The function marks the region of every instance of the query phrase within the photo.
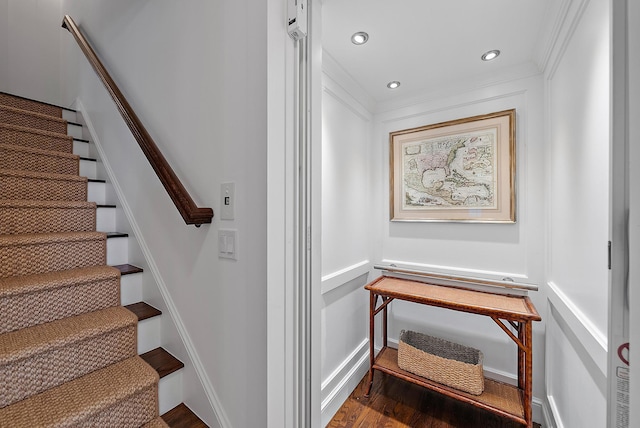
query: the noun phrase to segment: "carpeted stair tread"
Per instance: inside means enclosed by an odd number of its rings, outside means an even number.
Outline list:
[[[49,201],[27,200],[0,200],[0,234],[11,234],[72,232],[95,231],[96,225],[96,206],[95,202],[77,201]]]
[[[9,235],[0,235],[0,278],[13,276],[38,274],[47,272],[60,271],[84,267],[106,265],[106,234],[98,232],[70,232],[68,233],[33,234]]]
[[[120,306],[109,308],[62,319],[0,335],[0,378],[6,384],[0,392],[0,407],[6,406],[94,371],[136,355],[137,316]]]
[[[55,117],[26,110],[0,105],[0,122],[15,125],[38,129],[61,134],[67,134],[67,121],[59,117]]]
[[[169,428],[169,425],[160,417],[158,417],[142,426],[141,428]]]
[[[4,144],[0,144],[0,169],[18,170],[49,173],[79,175],[79,156],[68,153],[45,150],[35,148]]]
[[[0,123],[0,143],[41,149],[68,153],[72,153],[73,149],[73,137],[66,135],[14,125]]]
[[[0,410],[0,428],[66,427],[103,427],[138,428],[158,416],[157,392],[158,374],[140,358],[136,356],[84,376],[4,408]]]
[[[70,343],[81,341],[91,336],[113,329],[123,328],[137,323],[137,317],[130,311],[121,306],[116,306],[51,322],[0,335],[0,367],[11,362],[25,359],[48,349],[61,347]]]
[[[0,199],[19,199],[87,201],[87,178],[69,174],[57,174],[25,171],[5,169],[0,169]]]
[[[62,109],[61,107],[38,101],[25,98],[15,95],[0,92],[0,105],[26,110],[42,114],[62,118]]]
[[[120,270],[107,266],[91,267],[33,275],[17,276],[6,278],[0,278],[0,334],[64,318],[120,305]]]

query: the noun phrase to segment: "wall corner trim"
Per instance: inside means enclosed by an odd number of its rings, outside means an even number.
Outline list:
[[[141,231],[125,198],[122,190],[102,146],[94,126],[80,98],[75,100],[76,110],[81,113],[112,185],[119,201],[147,262],[149,270],[153,277],[164,300],[171,318],[174,323],[208,399],[218,423],[221,428],[233,428],[226,414],[215,390],[206,372],[188,332],[171,297],[163,278],[142,235]]]

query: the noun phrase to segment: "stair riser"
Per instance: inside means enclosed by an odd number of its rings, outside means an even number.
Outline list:
[[[78,122],[78,116],[76,112],[71,110],[62,109],[62,118],[70,122]]]
[[[183,370],[179,370],[160,379],[159,384],[159,408],[160,414],[163,414],[177,406],[182,402],[183,378]]]
[[[108,232],[117,230],[116,227],[116,209],[111,207],[98,207],[96,213],[96,231]]]
[[[128,254],[128,237],[116,237],[107,239],[107,264],[111,266],[117,265],[124,264],[128,263],[129,259]]]
[[[80,125],[75,124],[71,123],[68,123],[65,130],[63,132],[70,136],[74,138],[82,139],[84,138],[83,131],[83,127]]]
[[[67,134],[67,122],[59,119],[49,118],[17,111],[0,108],[0,122],[2,123],[30,128],[62,134]]]
[[[106,183],[98,182],[87,182],[87,200],[102,205],[107,204],[106,191]]]
[[[20,150],[12,150],[4,147],[0,147],[0,169],[8,169],[59,174],[63,174],[78,175],[79,171],[79,163],[78,159],[66,157],[52,156],[45,156],[40,153],[31,153]]]
[[[135,355],[136,329],[135,324],[125,328],[92,337],[77,343],[73,343],[13,362],[0,367],[0,376],[5,386],[0,393],[0,408],[77,378],[94,371]]]
[[[88,160],[81,159],[79,163],[79,175],[85,177],[92,179],[97,178],[97,162]]]
[[[158,347],[162,344],[160,343],[161,331],[161,316],[157,316],[147,319],[138,322],[138,339],[137,350],[138,354],[142,354]]]
[[[25,177],[19,177],[8,175],[0,175],[0,199],[49,200],[87,201],[87,183],[80,181],[64,181]]]
[[[44,289],[16,295],[8,296],[0,299],[0,334],[49,322],[85,313],[120,305],[120,284],[118,277],[114,277],[95,281],[83,282],[71,285],[62,285],[53,289],[43,287]]]
[[[143,274],[141,273],[139,274],[125,275],[121,277],[120,284],[121,302],[122,306],[132,304],[138,302],[143,301],[142,282]],[[138,338],[142,339],[141,334]]]
[[[89,240],[89,241],[55,243],[32,245],[0,247],[0,277],[6,277],[35,274],[92,266],[98,266],[106,264],[106,240]]]
[[[88,143],[84,141],[72,140],[72,150],[73,154],[75,154],[81,157],[90,157],[89,147]]]
[[[25,129],[20,130],[15,128],[0,126],[0,143],[45,150],[67,153],[71,153],[73,148],[73,140],[65,135],[44,135]]]
[[[0,234],[41,233],[76,232],[91,231],[95,231],[97,222],[96,217],[96,209],[86,208],[53,208],[45,207],[39,208],[33,207],[16,207],[12,208],[4,208],[0,210]]]

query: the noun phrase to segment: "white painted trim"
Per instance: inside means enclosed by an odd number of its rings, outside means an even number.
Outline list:
[[[357,80],[346,71],[327,51],[322,50],[322,70],[325,77],[329,79],[350,97],[357,101],[361,108],[371,113],[375,111],[376,105],[375,99],[369,95],[369,93],[362,88]]]
[[[330,82],[330,77],[325,77],[325,86],[323,86],[323,91],[332,97],[341,104],[361,119],[366,122],[371,122],[371,117],[369,113],[366,109],[362,108],[358,108],[358,105],[354,105],[357,101],[346,100],[353,97],[349,93],[340,94],[337,92],[344,92],[336,89],[338,88],[331,88],[326,84]]]
[[[295,370],[297,363],[294,357],[294,326],[295,272],[294,249],[295,223],[294,219],[295,195],[292,179],[295,175],[293,142],[295,126],[293,108],[295,104],[295,70],[294,43],[286,33],[286,2],[282,0],[267,2],[267,102],[267,303],[267,343],[266,356],[267,378],[267,416],[266,427],[271,428],[295,428]]]
[[[607,338],[589,319],[560,289],[557,285],[550,281],[548,284],[548,300],[558,314],[585,348],[602,374],[606,379],[607,369]]]
[[[321,410],[322,426],[326,426],[359,383],[368,370],[369,344],[369,340],[365,339],[361,344],[357,346],[345,360],[340,364],[338,368],[323,381],[321,386],[323,399],[321,405]]]
[[[478,98],[472,96],[463,98],[470,100],[456,103],[446,104],[439,103],[431,104],[425,108],[398,109],[387,112],[382,112],[378,114],[377,118],[380,123],[385,124],[413,118],[419,118],[428,115],[432,115],[440,112],[460,110],[472,106],[480,105],[495,101],[523,96],[528,92],[525,88],[521,90],[510,91],[494,96]],[[427,101],[423,103],[415,103],[420,105],[425,104]],[[468,93],[476,91],[469,90]],[[403,112],[410,112],[408,115]]]
[[[556,39],[553,43],[553,49],[550,53],[544,71],[545,75],[548,80],[552,80],[562,60],[568,46],[577,28],[590,0],[571,0],[566,11],[559,29],[567,27],[566,22],[571,21],[565,34],[561,34],[560,30],[556,36]]]
[[[473,269],[456,266],[450,266],[410,262],[395,260],[383,259],[381,264],[394,264],[398,266],[403,266],[412,267],[416,269],[428,271],[435,273],[445,274],[455,276],[475,276],[486,279],[498,281],[502,281],[504,277],[509,277],[513,279],[517,282],[527,282],[530,278],[525,274],[510,272],[504,272]]]
[[[547,401],[549,405],[549,409],[550,411],[548,415],[549,417],[549,423],[554,425],[550,425],[550,427],[561,428],[565,428],[560,417],[560,413],[558,408],[552,395],[547,395]]]
[[[537,56],[537,63],[539,67],[543,72],[547,69],[550,59],[558,44],[560,32],[567,17],[570,5],[573,0],[560,0],[556,7],[550,6],[545,21],[550,21],[555,15],[555,19],[549,32],[551,34],[545,46],[541,46]]]
[[[206,394],[220,428],[233,428],[224,410],[216,392],[204,368],[186,328],[172,299],[165,283],[146,243],[129,205],[126,200],[123,192],[106,156],[94,127],[81,100],[76,98],[77,111],[82,114],[84,121],[99,154],[101,160],[118,199],[118,203],[122,208],[129,222],[134,235],[148,264],[148,270],[152,275],[165,302],[169,315],[173,321],[180,336],[193,366]]]
[[[637,167],[640,162],[640,145],[636,144],[640,137],[640,122],[636,119],[628,121],[629,133],[629,152],[627,169],[629,174],[629,187],[628,191],[630,207],[629,214],[629,260],[640,260],[640,171]],[[628,1],[628,55],[629,103],[628,118],[640,118],[640,1]],[[636,263],[629,263],[629,283],[630,340],[634,347],[640,346],[640,266]],[[630,420],[629,427],[640,427],[640,370],[634,369],[631,374],[630,397]],[[630,366],[635,368],[640,367],[640,352],[633,351],[630,355]]]
[[[369,272],[370,268],[370,260],[364,260],[360,262],[324,276],[321,279],[322,284],[321,289],[321,293],[324,294],[345,284]]]
[[[541,421],[542,428],[557,428],[557,425],[555,421],[554,416],[549,403],[548,398],[541,403],[542,418]]]

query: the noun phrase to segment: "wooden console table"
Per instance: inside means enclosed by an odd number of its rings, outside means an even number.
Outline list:
[[[511,296],[443,286],[384,276],[364,286],[370,293],[370,360],[369,383],[365,396],[369,397],[373,381],[374,371],[378,370],[480,408],[493,412],[532,428],[532,321],[542,320],[528,296]],[[491,317],[517,345],[518,369],[518,385],[514,386],[486,378],[484,392],[477,396],[432,381],[403,370],[398,367],[397,350],[388,346],[387,339],[387,317],[388,305],[395,299],[402,300]],[[375,316],[383,311],[382,333],[383,347],[376,357],[374,349],[375,327]],[[505,322],[516,330],[517,336],[506,326]]]

